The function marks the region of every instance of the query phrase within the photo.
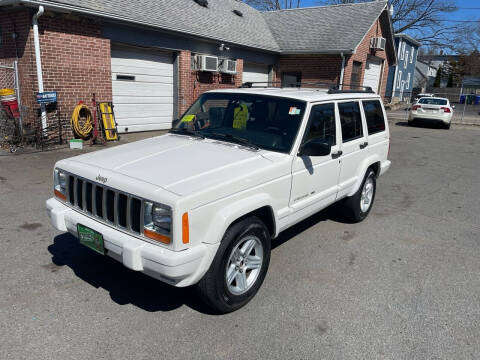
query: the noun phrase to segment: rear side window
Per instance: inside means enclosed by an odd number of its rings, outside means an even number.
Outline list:
[[[307,130],[305,134],[304,143],[312,139],[319,139],[323,140],[332,146],[336,144],[335,114],[335,107],[333,103],[327,104],[316,105],[312,107],[309,121]]]
[[[362,137],[363,133],[361,116],[360,111],[359,103],[355,101],[356,102],[350,102],[338,103],[341,124],[342,130],[342,138],[343,142],[351,141]]]
[[[385,131],[385,121],[381,105],[378,100],[373,100],[369,101],[362,101],[368,129],[368,134],[371,135],[380,132]]]

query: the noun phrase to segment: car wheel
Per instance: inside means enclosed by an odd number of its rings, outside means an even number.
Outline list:
[[[219,313],[227,313],[237,310],[249,302],[255,295],[264,281],[270,261],[271,241],[269,231],[259,218],[252,216],[235,223],[226,231],[215,257],[208,271],[197,285],[200,296],[209,307]]]
[[[408,120],[408,126],[413,126],[414,122],[413,120]]]
[[[447,123],[449,124],[444,124],[444,128],[446,129],[450,129],[451,125],[451,123]]]
[[[349,220],[353,222],[359,222],[365,219],[368,215],[372,207],[375,198],[376,188],[376,175],[374,171],[370,168],[369,168],[359,189],[353,196],[347,198],[345,203],[346,207],[346,214]]]

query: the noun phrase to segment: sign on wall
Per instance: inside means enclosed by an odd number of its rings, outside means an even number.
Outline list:
[[[44,103],[50,103],[57,102],[57,93],[55,92],[45,92],[41,93],[37,93],[36,98],[37,103],[41,104]]]

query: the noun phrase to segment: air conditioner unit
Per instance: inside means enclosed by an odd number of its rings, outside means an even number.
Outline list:
[[[195,58],[194,65],[194,69],[196,70],[203,71],[214,72],[218,71],[218,57],[214,56],[206,55],[196,55]]]
[[[235,60],[223,59],[220,64],[220,71],[224,73],[232,74],[236,74],[236,62]]]
[[[374,50],[385,50],[386,40],[385,38],[381,37],[374,37],[370,39],[370,48]]]

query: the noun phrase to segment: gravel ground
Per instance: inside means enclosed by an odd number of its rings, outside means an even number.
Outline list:
[[[174,288],[127,269],[112,259],[99,255],[82,246],[70,235],[57,232],[49,225],[45,211],[45,200],[51,196],[51,171],[55,161],[74,154],[69,150],[0,158],[0,331],[2,359],[310,359],[480,359],[480,144],[480,129],[454,127],[450,130],[403,126],[392,124],[391,170],[379,180],[376,202],[370,216],[362,224],[346,224],[338,221],[331,210],[323,211],[281,234],[274,244],[269,272],[262,288],[252,302],[237,312],[221,316],[212,315],[200,303],[191,290]]]

